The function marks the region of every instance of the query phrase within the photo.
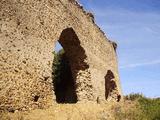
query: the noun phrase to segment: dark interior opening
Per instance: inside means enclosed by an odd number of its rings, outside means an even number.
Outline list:
[[[36,94],[34,97],[34,102],[37,102],[39,98],[38,94],[37,96]]]
[[[59,103],[76,103],[77,101],[76,89],[75,82],[72,76],[72,73],[69,61],[63,49],[62,49],[58,52],[54,54],[56,54],[53,62],[53,70],[54,82],[53,80],[54,89],[56,97],[56,102]]]
[[[121,99],[121,95],[118,94],[117,87],[116,83],[114,79],[115,79],[115,77],[112,71],[110,70],[108,70],[106,75],[105,78],[105,95],[106,101],[109,96],[110,96],[114,98],[114,100],[115,98],[118,103]]]
[[[105,78],[105,95],[106,101],[109,96],[109,93],[113,91],[111,90],[113,90],[115,86],[115,82],[111,79],[114,79],[114,76],[111,70],[108,70],[106,75]]]
[[[118,95],[117,97],[117,101],[118,103],[121,99],[121,95]]]

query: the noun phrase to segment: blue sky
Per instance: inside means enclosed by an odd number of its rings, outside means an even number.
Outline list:
[[[96,22],[106,34],[108,38],[118,43],[118,49],[119,69],[122,86],[123,92],[124,94],[135,93],[142,93],[148,97],[160,97],[160,0],[80,0],[80,2],[84,7],[87,10],[91,12],[95,15]]]

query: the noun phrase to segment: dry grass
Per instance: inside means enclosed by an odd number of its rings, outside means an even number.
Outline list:
[[[78,103],[80,104],[61,104],[53,105],[53,106],[49,108],[44,110],[40,109],[34,110],[27,112],[20,112],[10,113],[6,113],[2,112],[0,116],[1,120],[109,120],[107,119],[112,120],[113,116],[111,114],[111,108],[113,108],[113,104],[100,104],[88,103],[82,104]]]
[[[120,103],[103,103],[99,104],[93,103],[87,103],[81,104],[83,103],[73,104],[56,104],[49,108],[44,110],[40,109],[33,110],[26,112],[18,112],[12,113],[4,112],[0,113],[0,120],[160,120],[160,99],[151,99],[143,97],[135,96],[137,97],[131,95],[131,98],[135,98],[133,99],[127,99]]]

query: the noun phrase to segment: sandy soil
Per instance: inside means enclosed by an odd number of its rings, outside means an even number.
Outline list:
[[[91,103],[79,103],[77,104],[56,104],[47,109],[39,109],[28,111],[23,112],[21,111],[17,111],[14,113],[0,113],[0,120],[114,120],[113,113],[115,109],[115,107],[118,107],[119,105],[120,104],[111,103],[109,104],[105,103],[101,104]]]

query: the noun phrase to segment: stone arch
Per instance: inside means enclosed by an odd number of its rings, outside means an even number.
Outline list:
[[[116,84],[114,73],[110,70],[108,70],[106,75],[105,78],[105,96],[106,100],[110,97],[118,102],[120,101],[121,97],[121,96],[118,91],[117,82]]]
[[[66,87],[66,89],[61,89],[61,91],[63,95],[60,95],[58,99],[60,99],[60,103],[75,103],[78,101],[83,100],[88,97],[87,96],[88,93],[87,88],[89,81],[91,81],[90,74],[89,70],[88,72],[89,66],[87,62],[87,56],[83,47],[81,46],[80,41],[73,28],[67,28],[63,30],[60,36],[58,41],[61,45],[65,52],[63,56],[64,60],[68,62],[67,69],[65,68],[68,72],[68,76],[69,74],[71,75],[67,78],[71,80],[64,79],[62,80],[62,84],[58,86],[57,86],[54,84],[54,89],[56,97],[57,100],[57,93],[56,89],[60,88],[61,86],[62,85]],[[71,93],[66,93],[67,89],[70,89],[70,92]],[[83,95],[81,94],[82,90],[84,92]],[[89,79],[88,82],[86,82],[88,78]],[[70,86],[69,84],[68,82],[70,82]],[[70,88],[71,88],[73,89],[71,90]],[[85,77],[88,76],[87,78]],[[62,76],[64,76],[63,74]],[[52,82],[54,83],[56,82]],[[58,100],[57,102],[59,102]]]

